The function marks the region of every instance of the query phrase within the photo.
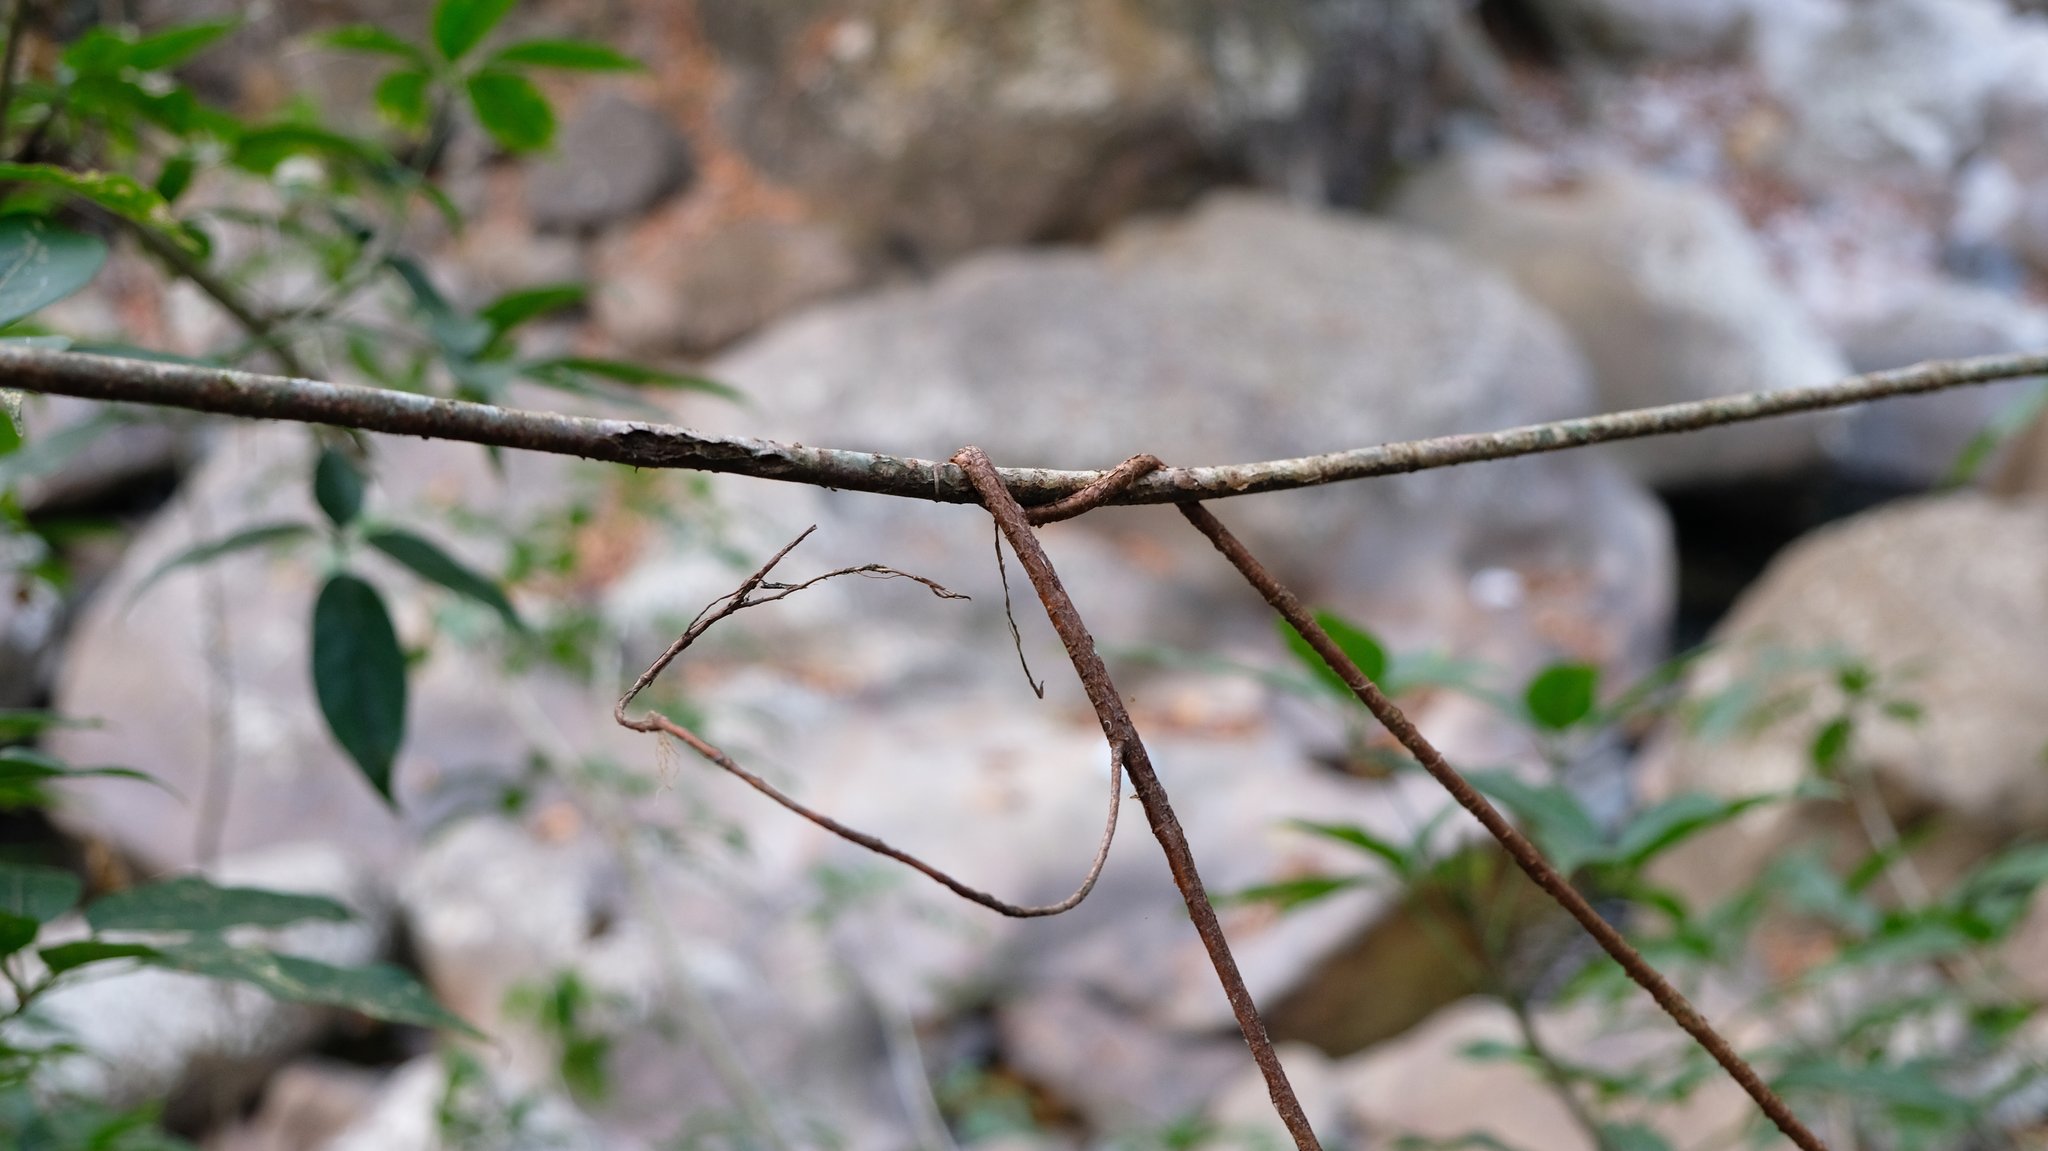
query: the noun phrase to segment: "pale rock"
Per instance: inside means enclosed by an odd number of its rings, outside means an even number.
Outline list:
[[[1862,476],[1929,488],[1942,480],[1975,438],[2039,386],[2035,382],[2019,380],[1875,402],[1852,410],[1845,422],[1830,429],[1827,446],[1831,459],[1844,470]],[[1852,369],[1859,373],[1901,368],[1928,361],[2034,351],[2048,345],[2048,311],[1990,289],[1948,281],[1934,281],[1904,298],[1896,309],[1844,330],[1840,337]]]
[[[317,1059],[303,1059],[280,1068],[264,1086],[260,1101],[253,1114],[207,1140],[207,1151],[319,1151],[375,1106],[384,1077],[374,1070]]]
[[[645,1151],[645,1144],[610,1135],[556,1094],[524,1090],[487,1072],[487,1080],[454,1101],[473,1110],[493,1151],[547,1151],[568,1146],[583,1151]],[[391,1074],[381,1092],[354,1122],[318,1151],[444,1151],[442,1118],[451,1100],[449,1071],[443,1059],[430,1056],[414,1059]]]
[[[818,224],[767,218],[725,220],[708,217],[685,203],[609,235],[596,246],[592,311],[603,330],[625,347],[643,353],[700,352],[720,347],[790,310],[857,285],[867,275],[859,260],[835,230]]]
[[[1561,162],[1519,145],[1498,141],[1475,144],[1413,177],[1392,207],[1395,217],[1443,235],[1474,256],[1502,267],[1528,297],[1563,320],[1593,369],[1602,409],[1613,410],[1817,385],[1847,374],[1841,354],[1775,277],[1764,251],[1732,207],[1707,188],[1683,184],[1611,161]],[[1818,420],[1793,417],[1622,446],[1615,451],[1638,476],[1663,485],[1785,472],[1816,461]]]
[[[2036,500],[2007,500],[1963,492],[1886,506],[1817,531],[1779,555],[1716,631],[1715,650],[1694,667],[1687,692],[1698,700],[1746,683],[1756,689],[1790,693],[1804,704],[1760,730],[1709,740],[1668,724],[1643,752],[1642,788],[1650,801],[1693,790],[1728,797],[1788,791],[1809,773],[1809,751],[1816,732],[1841,704],[1831,675],[1791,662],[1826,651],[1858,658],[1881,677],[1888,695],[1915,702],[1925,713],[1917,724],[1871,715],[1857,727],[1853,754],[1874,772],[1888,804],[1898,814],[1938,812],[1959,839],[1984,844],[2037,826],[2048,817],[2048,776],[2040,769],[2048,732],[2038,688],[2048,668],[2048,508]],[[1664,878],[1694,900],[1718,899],[1747,881],[1789,843],[1826,835],[1797,804],[1770,804],[1682,845],[1663,865]],[[1952,874],[1967,856],[1967,844],[1934,844],[1960,861],[1942,869]]]
[[[1348,1145],[1340,1136],[1344,1104],[1336,1075],[1336,1064],[1315,1048],[1302,1044],[1277,1044],[1275,1050],[1312,1130],[1330,1146]],[[1274,1111],[1263,1075],[1252,1067],[1223,1089],[1209,1110],[1209,1117],[1221,1130],[1223,1137],[1249,1147],[1268,1145],[1284,1148],[1293,1140]]]
[[[1592,1151],[1594,1144],[1550,1087],[1533,1069],[1512,1060],[1470,1058],[1463,1051],[1474,1043],[1520,1044],[1520,1036],[1509,1009],[1495,1000],[1472,997],[1442,1011],[1416,1031],[1338,1064],[1334,1076],[1348,1116],[1363,1145],[1378,1145],[1406,1135],[1439,1140],[1488,1135],[1514,1146],[1559,1151]],[[1634,1026],[1618,1029],[1586,1005],[1534,1011],[1533,1024],[1547,1046],[1575,1064],[1620,1072],[1690,1040],[1669,1021],[1646,1007]],[[1734,1082],[1716,1075],[1681,1104],[1662,1106],[1647,1115],[1621,1113],[1614,1120],[1646,1122],[1678,1151],[1699,1151],[1720,1145],[1727,1130],[1752,1115],[1755,1107]],[[1764,1147],[1790,1146],[1774,1137]]]
[[[1753,57],[1773,92],[1791,116],[1793,131],[1779,162],[1791,175],[1820,189],[1835,181],[1884,173],[1939,180],[1984,140],[1989,107],[2011,64],[2017,18],[2001,0],[1792,0],[1761,6]]]

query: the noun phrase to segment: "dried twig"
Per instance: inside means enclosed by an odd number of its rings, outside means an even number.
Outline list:
[[[283,419],[548,452],[640,467],[696,469],[950,503],[978,503],[978,496],[958,467],[935,461],[699,432],[686,427],[525,411],[372,388],[201,367],[14,346],[0,347],[0,387],[181,408],[246,417]],[[1817,387],[1737,395],[1475,434],[1445,436],[1296,458],[1210,467],[1164,468],[1137,478],[1105,503],[1154,504],[1301,488],[1667,434],[1961,386],[2048,374],[2048,353],[1942,361],[1854,377]],[[1018,502],[1034,506],[1054,503],[1105,480],[1111,472],[1011,468],[998,473]]]
[[[1181,504],[1178,509],[1223,554],[1417,761],[1498,840],[1511,859],[1547,894],[1563,907],[1642,988],[1735,1079],[1787,1137],[1805,1151],[1825,1151],[1825,1146],[1697,1010],[1545,859],[1540,851],[1464,778],[1336,644],[1293,593],[1279,583],[1218,519],[1198,502]]]
[[[1199,875],[1189,844],[1128,712],[1089,633],[1033,531],[1025,511],[1004,487],[999,473],[980,449],[969,445],[954,456],[952,462],[962,469],[1019,557],[1067,651],[1110,745],[1122,748],[1132,785],[1169,863],[1175,881],[1265,1082],[1273,1105],[1300,1151],[1321,1151],[1319,1143],[1275,1053],[1265,1025],[1245,985]]]
[[[844,824],[801,803],[731,759],[726,753],[661,713],[651,711],[639,718],[628,717],[626,708],[672,661],[714,625],[739,611],[777,601],[828,580],[851,575],[908,579],[922,584],[942,599],[967,599],[932,580],[883,565],[872,564],[836,569],[795,584],[770,583],[767,577],[783,559],[817,529],[813,525],[779,551],[734,591],[706,606],[673,644],[642,673],[615,706],[614,719],[629,730],[667,734],[799,816],[861,847],[911,867],[972,902],[1013,918],[1033,918],[1059,914],[1080,904],[1093,889],[1105,865],[1119,818],[1124,765],[1124,749],[1112,738],[1108,815],[1095,855],[1079,887],[1065,899],[1049,905],[1016,905],[964,884],[947,873],[872,836]]]

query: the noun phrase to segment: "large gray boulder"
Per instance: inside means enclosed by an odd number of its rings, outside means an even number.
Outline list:
[[[1602,409],[1621,409],[1821,384],[1847,374],[1840,353],[1775,277],[1762,247],[1730,204],[1705,187],[1681,183],[1611,161],[1568,164],[1515,144],[1485,141],[1454,154],[1408,181],[1393,206],[1394,217],[1442,235],[1476,257],[1505,269],[1522,291],[1562,319],[1592,365]],[[1794,469],[1818,459],[1817,420],[1778,420],[1624,447],[1617,453],[1637,474],[1662,485],[1736,477]]]

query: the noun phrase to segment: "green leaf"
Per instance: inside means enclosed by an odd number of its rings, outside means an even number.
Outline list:
[[[25,864],[0,863],[0,912],[39,924],[47,922],[73,908],[83,891],[81,881],[70,872],[55,868]]]
[[[87,940],[40,949],[39,955],[54,975],[95,963],[126,959],[142,959],[157,955],[157,949],[147,945],[127,943],[113,943],[97,940]]]
[[[330,729],[379,795],[392,802],[391,766],[403,739],[406,708],[405,660],[383,602],[374,588],[357,577],[341,572],[330,578],[315,605],[312,636],[312,668],[316,694]]]
[[[431,80],[425,72],[409,69],[401,69],[385,75],[375,88],[374,101],[380,113],[393,124],[406,129],[420,129],[427,124],[430,113],[428,98]]]
[[[432,542],[418,535],[399,529],[382,529],[366,534],[366,541],[422,578],[473,600],[496,611],[510,627],[522,631],[524,627],[513,606],[499,587],[492,581],[462,564]]]
[[[316,534],[315,527],[304,523],[287,521],[259,525],[240,531],[222,539],[195,544],[165,560],[140,581],[128,597],[131,603],[140,598],[158,581],[173,571],[238,552],[271,545]]]
[[[1638,1123],[1602,1123],[1600,1127],[1604,1151],[1671,1151],[1669,1143],[1653,1129]]]
[[[1824,775],[1831,774],[1838,766],[1849,745],[1854,733],[1854,720],[1848,716],[1840,716],[1823,726],[1816,734],[1809,748],[1809,757],[1812,765]]]
[[[440,0],[435,9],[432,22],[432,40],[445,60],[453,62],[467,54],[497,26],[514,4],[515,0]]]
[[[0,911],[0,958],[9,957],[32,945],[40,932],[41,926],[36,920]]]
[[[1337,646],[1368,678],[1377,684],[1385,677],[1387,658],[1383,647],[1371,633],[1332,612],[1318,611],[1314,613],[1315,621]],[[1276,621],[1282,639],[1298,662],[1335,694],[1347,699],[1354,698],[1354,694],[1341,675],[1328,666],[1307,640],[1282,621]]]
[[[353,918],[349,909],[326,897],[244,888],[219,887],[199,877],[185,876],[119,891],[97,900],[85,910],[86,919],[96,931],[161,931],[218,932],[237,927],[277,927],[304,920],[345,921]]]
[[[1729,821],[1774,797],[1761,795],[1732,799],[1724,799],[1703,793],[1689,792],[1674,796],[1635,814],[1621,830],[1611,853],[1625,867],[1640,868],[1657,856],[1699,833]]]
[[[1260,903],[1271,904],[1284,912],[1364,883],[1364,878],[1359,876],[1309,876],[1252,886],[1219,897],[1219,902],[1229,905]]]
[[[1559,872],[1569,875],[1585,864],[1605,858],[1608,848],[1597,824],[1572,795],[1561,787],[1531,784],[1506,771],[1476,771],[1467,774],[1474,787],[1504,807],[1524,825]]]
[[[486,66],[542,67],[592,72],[638,71],[645,67],[641,62],[600,44],[579,40],[557,39],[535,39],[510,45],[492,56]]]
[[[522,370],[531,375],[539,376],[554,372],[567,372],[593,376],[629,385],[704,392],[735,400],[742,399],[742,393],[727,385],[698,376],[671,372],[622,361],[589,357],[569,356],[527,362]]]
[[[0,750],[0,810],[49,807],[50,797],[43,785],[58,779],[93,778],[121,778],[150,783],[169,791],[161,782],[146,774],[132,769],[113,767],[76,768],[62,763],[43,753],[27,748],[13,747]]]
[[[11,162],[0,162],[0,182],[13,182],[48,187],[90,202],[116,215],[156,231],[188,251],[198,253],[199,245],[173,215],[167,202],[156,190],[125,174],[70,170],[54,165]]]
[[[325,448],[317,459],[313,479],[313,488],[316,501],[322,510],[337,527],[345,527],[359,516],[364,496],[364,480],[354,461],[348,455],[334,448]]]
[[[231,162],[247,171],[269,176],[287,158],[302,155],[327,159],[372,172],[387,172],[398,168],[391,156],[371,142],[303,123],[285,122],[252,128],[238,134]]]
[[[167,159],[153,185],[154,190],[168,203],[173,203],[188,189],[196,171],[196,161],[191,154],[182,152]]]
[[[330,31],[317,38],[316,42],[328,47],[349,51],[383,55],[406,60],[422,68],[427,67],[430,62],[426,53],[418,46],[384,29],[371,25],[353,25]]]
[[[551,107],[538,88],[522,76],[505,72],[485,71],[472,76],[466,84],[470,102],[480,124],[501,147],[510,152],[529,152],[547,148],[554,141],[555,121]]]
[[[1524,695],[1524,704],[1532,721],[1541,728],[1552,731],[1563,731],[1577,724],[1592,714],[1598,690],[1599,672],[1597,667],[1581,663],[1559,663],[1546,668],[1530,681]]]
[[[478,316],[491,325],[495,335],[507,332],[541,315],[581,305],[587,296],[587,289],[581,284],[565,283],[511,292],[499,297],[479,311]]]
[[[12,324],[48,305],[80,291],[99,271],[108,253],[103,240],[63,229],[40,217],[21,215],[0,216],[0,326]]]
[[[238,27],[241,21],[234,19],[224,19],[177,26],[158,34],[140,39],[130,46],[127,53],[127,66],[143,72],[158,71],[173,68],[187,61]]]
[[[1408,853],[1399,847],[1377,837],[1354,825],[1317,822],[1297,819],[1288,821],[1290,827],[1334,840],[1376,857],[1389,865],[1396,875],[1405,877],[1410,874],[1412,863]]]
[[[451,1029],[477,1036],[475,1030],[434,1001],[430,993],[409,974],[393,966],[340,967],[293,956],[229,946],[219,940],[202,937],[180,944],[159,946],[150,954],[138,957],[147,965],[255,986],[278,999],[340,1008],[385,1021]]]

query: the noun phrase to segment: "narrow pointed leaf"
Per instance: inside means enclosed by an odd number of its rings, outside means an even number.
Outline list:
[[[1378,858],[1390,866],[1397,875],[1405,876],[1410,873],[1411,861],[1408,853],[1397,846],[1379,838],[1354,825],[1316,822],[1305,820],[1290,820],[1289,826],[1339,842]]]
[[[232,18],[183,25],[137,41],[128,50],[127,65],[142,72],[159,71],[176,67],[192,58],[238,27],[240,22]]]
[[[85,917],[96,931],[165,931],[218,932],[237,927],[276,927],[305,920],[346,921],[353,917],[346,907],[327,897],[245,888],[219,887],[199,877],[185,876],[137,887],[107,895],[87,907]]]
[[[113,943],[97,940],[85,940],[41,949],[37,953],[54,975],[95,963],[126,959],[142,959],[156,956],[157,949],[147,945],[128,943]]]
[[[336,49],[382,55],[402,59],[424,68],[429,62],[426,53],[418,46],[384,29],[371,25],[354,25],[333,30],[319,37],[317,42]]]
[[[430,541],[418,535],[398,529],[381,529],[365,536],[367,542],[420,577],[493,609],[514,629],[523,629],[523,624],[503,591],[492,581],[462,564]]]
[[[641,62],[600,44],[577,40],[555,39],[538,39],[515,43],[490,56],[488,66],[541,67],[590,72],[638,71],[645,67]]]
[[[386,1021],[452,1029],[475,1035],[474,1029],[441,1006],[417,980],[399,968],[383,964],[361,967],[340,967],[298,957],[229,946],[216,939],[200,938],[183,943],[157,947],[152,954],[139,957],[146,965],[252,985],[281,1000],[341,1008]]]
[[[567,283],[550,285],[508,293],[487,304],[478,314],[498,334],[511,330],[541,315],[580,305],[585,301],[587,290],[582,284]]]
[[[138,583],[129,596],[130,603],[139,599],[160,580],[174,571],[238,552],[266,547],[316,534],[316,529],[305,523],[287,521],[254,526],[224,538],[193,545],[162,562]]]
[[[312,642],[312,668],[316,694],[331,732],[380,796],[391,802],[391,766],[403,739],[406,708],[405,659],[385,607],[374,587],[345,572],[329,578],[314,608]]]
[[[198,252],[197,242],[171,213],[169,205],[156,190],[128,175],[93,171],[77,171],[49,164],[9,162],[0,162],[0,181],[24,183],[52,188],[90,202],[128,220],[148,227],[190,251]]]

